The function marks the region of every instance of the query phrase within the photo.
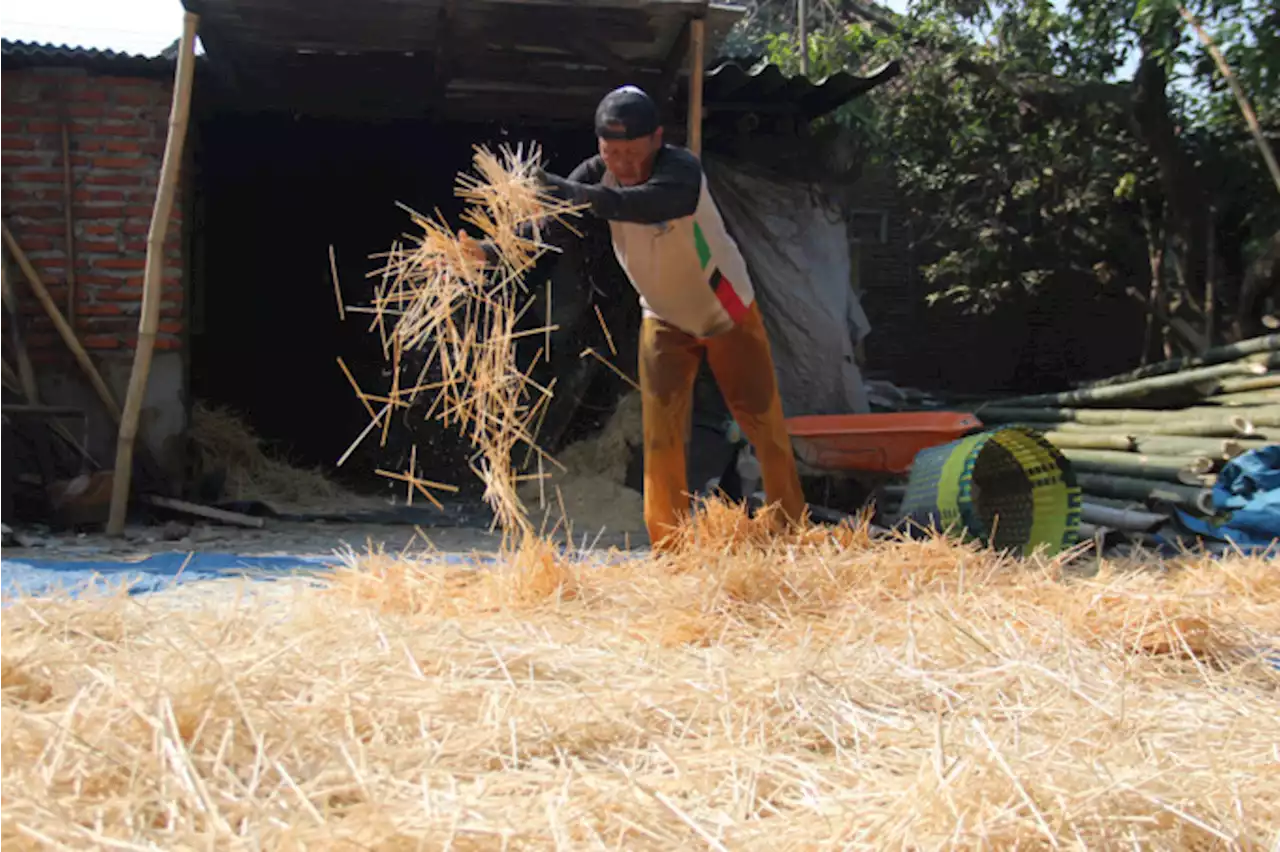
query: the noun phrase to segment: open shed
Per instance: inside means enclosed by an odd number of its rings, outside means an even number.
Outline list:
[[[452,183],[477,144],[538,143],[556,170],[567,171],[595,149],[589,122],[599,96],[625,81],[644,86],[667,106],[669,140],[685,139],[693,21],[704,20],[706,57],[738,18],[739,8],[684,0],[604,0],[600,2],[297,2],[293,0],[189,0],[205,51],[197,65],[189,136],[171,255],[174,275],[166,288],[169,317],[157,366],[169,379],[147,399],[146,439],[160,453],[177,454],[192,399],[230,405],[248,413],[258,433],[281,444],[300,462],[331,467],[368,420],[335,359],[341,357],[365,388],[388,382],[381,353],[366,323],[336,314],[329,260],[331,247],[347,304],[368,301],[376,259],[410,224],[400,205],[455,217]],[[125,262],[118,281],[81,273],[76,304],[102,306],[108,285],[116,296],[116,342],[92,352],[116,366],[108,371],[121,399],[130,356],[129,325],[136,330],[142,244],[127,236],[145,229],[163,137],[173,58],[138,58],[94,51],[5,43],[5,151],[30,144],[39,160],[5,172],[5,201],[20,241],[48,240],[38,263],[55,288],[71,266],[98,273]],[[815,188],[819,180],[856,177],[856,146],[834,129],[811,135],[809,122],[894,75],[896,66],[863,78],[844,74],[816,82],[784,75],[774,66],[718,60],[704,63],[702,135],[713,187],[784,185],[825,217],[829,260],[811,294],[849,292],[850,275],[840,206]],[[579,355],[584,345],[604,346],[594,306],[598,305],[618,344],[617,367],[634,376],[635,298],[611,254],[606,227],[596,222],[581,245],[546,261],[535,276],[550,281],[552,321],[560,326],[543,377],[558,376],[557,406],[548,416],[542,438],[554,447],[598,425],[625,384]],[[58,204],[11,203],[22,184],[59,164],[57,116],[40,123],[51,79],[69,94],[67,104],[106,104],[68,127],[74,182],[85,187],[110,168],[108,130],[143,134],[130,208],[120,220],[86,218],[111,211],[106,198],[88,200],[76,220],[74,265],[53,223],[63,221]],[[804,316],[770,320],[781,372],[802,361],[823,370],[847,359],[849,298],[820,310],[839,319],[811,346],[778,344],[806,322]],[[467,484],[463,446],[455,435],[415,432],[424,476]],[[805,267],[778,270],[776,245],[764,260],[754,233],[763,301],[804,291]],[[345,466],[360,478],[408,447],[374,445]],[[142,74],[158,95],[147,113],[120,114]],[[92,395],[65,362],[61,398],[91,406]],[[96,416],[94,449],[109,465],[115,437],[111,421]],[[102,325],[98,306],[76,316],[77,330]],[[783,379],[793,413],[814,413]],[[727,212],[731,228],[761,227],[741,212]],[[85,101],[90,90],[105,90],[104,102]],[[792,233],[812,231],[792,217]]]

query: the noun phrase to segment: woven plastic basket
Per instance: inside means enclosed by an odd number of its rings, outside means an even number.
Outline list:
[[[1070,464],[1059,451],[1031,429],[1000,428],[980,432],[918,453],[913,464],[901,510],[902,519],[916,525],[983,541],[997,549],[1027,555],[1038,550],[1053,554],[1077,543],[1080,518],[1080,490]]]

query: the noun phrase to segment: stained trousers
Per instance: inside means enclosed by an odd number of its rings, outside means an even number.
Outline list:
[[[753,302],[748,312],[732,330],[708,339],[696,338],[659,319],[645,316],[640,336],[639,370],[643,410],[644,474],[644,508],[646,525],[653,548],[661,549],[688,512],[686,445],[691,423],[693,387],[704,353],[726,404],[752,446],[761,466],[767,502],[779,504],[788,522],[800,521],[806,508],[790,440],[786,432],[771,350],[757,303]]]

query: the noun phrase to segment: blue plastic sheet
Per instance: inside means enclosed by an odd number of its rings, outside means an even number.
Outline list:
[[[333,557],[293,556],[257,556],[204,552],[172,552],[152,555],[140,560],[123,561],[109,560],[7,559],[0,561],[0,591],[6,597],[18,595],[45,595],[61,589],[74,595],[92,581],[100,589],[130,584],[130,594],[142,594],[199,581],[248,575],[256,579],[276,579],[301,572],[312,573],[332,567],[338,561]]]
[[[1197,535],[1229,543],[1247,552],[1275,548],[1280,542],[1280,443],[1252,450],[1228,462],[1218,476],[1212,495],[1214,517],[1207,521],[1178,511],[1180,525]]]

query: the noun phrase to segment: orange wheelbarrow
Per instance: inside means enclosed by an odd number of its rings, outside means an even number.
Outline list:
[[[895,478],[907,475],[918,452],[947,443],[984,428],[982,422],[972,414],[944,411],[849,415],[825,415],[790,418],[786,422],[803,482],[807,480],[806,494],[813,517],[819,520],[828,513],[835,520],[857,511],[873,499],[879,508],[888,501],[885,485]],[[815,485],[822,486],[822,495],[815,493]]]

